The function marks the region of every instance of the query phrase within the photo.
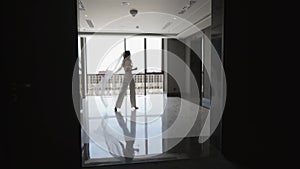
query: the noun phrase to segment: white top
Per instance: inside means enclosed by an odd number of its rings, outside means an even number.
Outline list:
[[[132,63],[131,59],[126,59],[123,66],[125,73],[131,73],[132,69]]]

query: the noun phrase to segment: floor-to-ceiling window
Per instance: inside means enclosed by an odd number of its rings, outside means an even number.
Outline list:
[[[163,152],[162,137],[151,138],[157,135],[157,133],[161,133],[162,127],[163,100],[163,89],[162,58],[162,38],[158,37],[143,37],[137,36],[129,37],[115,36],[111,37],[107,36],[96,36],[86,36],[86,43],[83,45],[86,51],[86,56],[87,96],[85,99],[84,110],[88,115],[84,118],[88,135],[87,159],[92,163],[96,161],[103,164],[116,162],[115,156],[122,156],[123,149],[127,143],[126,139],[115,138],[115,135],[133,133],[135,138],[134,143],[131,148],[134,152],[136,158],[143,157],[147,157],[148,155],[159,154]],[[125,96],[121,109],[121,116],[116,117],[113,111],[114,105],[123,81],[125,71],[121,68],[118,72],[114,71],[120,67],[123,59],[122,53],[126,50],[130,50],[133,67],[138,67],[137,71],[132,71],[136,86],[136,95],[138,110],[134,112],[130,111],[130,101],[129,96]],[[130,120],[134,117],[134,123]],[[105,80],[105,84],[101,83]],[[114,131],[109,130],[114,129]]]
[[[162,39],[160,38],[154,37],[150,37],[152,38],[146,38],[146,45],[147,53],[146,57],[147,65],[147,73],[157,72],[161,72],[162,70]]]
[[[131,57],[133,64],[133,66],[139,69],[133,72],[136,85],[136,95],[157,94],[163,94],[163,85],[162,62],[162,38],[156,37],[131,37],[127,38],[117,37],[112,38],[97,36],[92,38],[88,38],[87,47],[87,79],[88,83],[87,85],[88,91],[87,95],[99,95],[101,88],[97,87],[99,84],[103,75],[109,71],[115,70],[121,66],[122,54],[125,50],[129,50],[131,53]],[[122,69],[118,72],[116,72],[110,80],[111,84],[107,84],[102,94],[109,95],[117,94],[121,86],[124,70]]]

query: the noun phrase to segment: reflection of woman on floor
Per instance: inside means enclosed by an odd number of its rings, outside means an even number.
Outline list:
[[[136,107],[135,88],[135,84],[132,73],[132,70],[137,70],[137,68],[132,68],[132,63],[131,58],[130,51],[125,51],[123,55],[124,59],[123,60],[122,65],[117,71],[117,72],[124,68],[125,73],[122,86],[117,100],[115,108],[115,112],[119,111],[118,110],[118,108],[120,108],[122,104],[124,96],[125,96],[128,86],[130,86],[130,98],[131,106],[136,109],[138,109],[138,107]]]
[[[123,117],[120,113],[116,113],[116,116],[118,123],[122,129],[124,134],[124,137],[126,144],[125,148],[123,144],[123,153],[125,160],[130,161],[132,160],[135,154],[134,150],[139,152],[139,149],[134,148],[133,146],[135,141],[136,133],[136,110],[134,110],[132,111],[131,112],[130,127],[130,131],[127,127],[127,125],[125,122]]]
[[[107,116],[106,118],[105,116],[103,121],[102,119],[101,126],[103,130],[100,132],[103,134],[107,148],[108,152],[115,158],[124,161],[128,162],[132,161],[135,155],[135,152],[139,152],[139,149],[133,147],[135,142],[136,132],[136,110],[131,110],[130,126],[127,126],[127,124],[124,119],[124,117],[120,114],[122,113],[116,113],[116,117],[117,121],[123,132],[124,140],[119,137],[117,137],[114,133],[115,130],[112,131],[110,127],[108,125]]]

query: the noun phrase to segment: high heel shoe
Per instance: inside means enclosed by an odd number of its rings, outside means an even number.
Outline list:
[[[114,111],[117,112],[117,107],[116,108],[115,106]]]

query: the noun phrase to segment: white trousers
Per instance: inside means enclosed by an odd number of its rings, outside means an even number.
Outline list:
[[[120,90],[118,98],[116,103],[116,107],[119,108],[121,107],[124,97],[127,91],[128,86],[130,86],[130,99],[131,105],[132,107],[136,107],[136,103],[135,90],[135,83],[133,77],[132,79],[132,75],[129,75],[125,74],[122,86]]]

